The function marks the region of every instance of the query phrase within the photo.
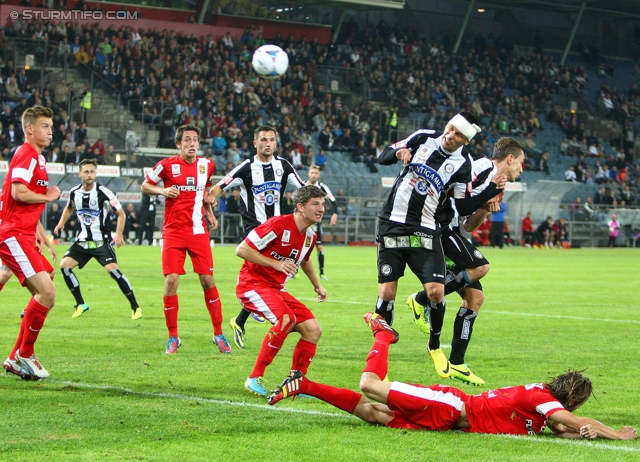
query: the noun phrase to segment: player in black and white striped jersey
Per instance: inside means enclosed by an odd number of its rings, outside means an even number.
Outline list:
[[[326,184],[318,181],[320,177],[320,168],[316,165],[309,166],[308,175],[308,180],[306,184],[316,186],[324,192],[328,201],[325,201],[325,207],[327,211],[326,215],[330,214],[330,226],[334,226],[338,219],[336,203],[335,198]],[[327,279],[324,273],[324,267],[325,259],[323,247],[323,234],[322,223],[318,223],[316,226],[316,230],[317,238],[316,245],[319,267],[319,272],[321,280],[327,280]]]
[[[63,229],[65,224],[75,210],[79,227],[76,240],[66,252],[60,264],[63,277],[76,302],[75,309],[72,317],[78,317],[89,309],[82,296],[78,280],[72,269],[78,265],[81,269],[94,257],[117,283],[120,289],[130,303],[132,311],[132,319],[139,319],[142,314],[128,279],[120,272],[113,246],[120,247],[124,242],[123,231],[126,218],[121,205],[113,193],[108,189],[95,181],[97,172],[97,161],[93,159],[84,159],[79,166],[79,175],[81,179],[81,184],[71,189],[69,199],[58,224],[55,228],[54,234],[58,233]],[[117,224],[112,244],[111,231],[107,225],[109,209],[113,209],[117,217]]]
[[[420,280],[424,288],[417,301],[429,311],[432,318],[443,318],[445,310],[444,294],[445,266],[444,254],[440,240],[440,225],[436,217],[437,206],[450,194],[461,214],[468,215],[500,192],[495,184],[476,197],[469,197],[472,179],[472,166],[470,157],[464,146],[481,130],[474,115],[463,111],[450,120],[442,133],[431,130],[419,130],[403,140],[388,147],[379,155],[378,162],[382,165],[392,165],[400,160],[405,166],[399,174],[379,216],[378,235],[378,275],[379,289],[375,312],[389,323],[393,323],[393,308],[399,278],[403,276],[406,264]],[[431,332],[431,340],[439,345],[440,332]],[[425,314],[416,312],[414,316]],[[442,356],[447,366],[449,362]]]
[[[213,187],[205,198],[205,202],[215,205],[216,199],[223,189],[239,187],[241,198],[241,214],[245,235],[270,218],[281,214],[281,199],[288,184],[296,189],[303,186],[304,182],[289,162],[285,159],[275,156],[277,145],[276,131],[274,127],[267,125],[263,125],[254,131],[254,146],[256,150],[256,155],[238,165]],[[230,324],[234,331],[234,341],[239,348],[244,348],[245,323],[249,316],[249,311],[242,309],[238,316],[230,319]],[[264,319],[258,321],[264,322]]]
[[[484,384],[484,380],[474,374],[465,363],[465,353],[470,340],[478,313],[484,301],[484,296],[480,279],[486,275],[489,270],[489,263],[478,249],[460,234],[460,226],[464,226],[465,230],[470,232],[476,229],[490,212],[499,206],[503,194],[499,194],[482,206],[470,216],[460,216],[450,198],[446,198],[437,212],[437,217],[442,227],[441,241],[445,255],[454,263],[453,271],[447,270],[445,281],[445,296],[457,290],[462,298],[462,303],[454,321],[452,346],[448,364],[450,377],[478,386]],[[515,181],[522,172],[522,165],[525,158],[522,146],[515,138],[499,138],[495,146],[492,158],[483,157],[473,160],[473,172],[471,196],[477,196],[494,182],[502,181],[501,177],[509,181]],[[408,298],[407,302],[412,311],[423,309],[416,306],[416,293]],[[425,319],[417,319],[416,322],[423,331],[428,331],[429,327],[421,323]],[[430,327],[436,331],[440,331],[442,327],[433,320]],[[439,351],[432,353],[432,357],[442,357]],[[430,343],[430,350],[438,345]],[[436,366],[439,375],[441,370]]]

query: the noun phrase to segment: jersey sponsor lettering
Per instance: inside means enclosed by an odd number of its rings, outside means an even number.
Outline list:
[[[36,234],[38,221],[45,207],[45,203],[32,204],[16,201],[11,193],[13,183],[19,183],[25,186],[31,191],[38,194],[46,194],[49,180],[46,168],[36,168],[40,165],[46,165],[46,161],[30,144],[26,142],[19,146],[14,155],[9,166],[9,171],[3,184],[0,202],[2,206],[2,218],[0,226],[0,240],[19,234]]]
[[[310,227],[305,233],[301,233],[297,230],[293,214],[271,218],[263,224],[252,230],[246,238],[244,242],[268,258],[279,261],[288,261],[299,267],[302,262],[308,260],[316,241],[316,234]],[[240,271],[238,286],[258,284],[284,290],[288,275],[278,270],[251,262],[245,261]],[[283,235],[289,230],[289,242],[283,242]]]
[[[217,185],[224,189],[236,186],[240,187],[241,207],[241,213],[244,229],[247,234],[252,230],[272,217],[280,215],[280,202],[283,192],[288,185],[296,189],[300,188],[304,183],[289,162],[279,157],[275,157],[269,162],[261,162],[254,157],[241,163],[222,179]]]
[[[210,159],[198,157],[191,165],[179,156],[175,156],[161,160],[147,175],[146,179],[149,183],[155,185],[163,181],[165,187],[169,187],[179,190],[180,194],[175,198],[166,198],[165,203],[165,217],[162,234],[184,238],[186,234],[196,235],[208,233],[207,225],[205,220],[204,197],[206,191],[212,184],[212,177],[215,167],[214,162]]]
[[[112,230],[109,221],[109,215],[112,210],[117,211],[122,208],[121,204],[112,192],[107,188],[95,182],[92,189],[88,191],[82,190],[82,185],[78,185],[70,190],[67,206],[70,210],[75,210],[77,221],[77,227],[78,233],[75,241],[82,242],[105,241],[110,241]]]
[[[460,199],[464,198],[472,179],[471,160],[465,148],[462,147],[452,153],[445,152],[442,146],[442,135],[432,130],[419,130],[404,140],[386,148],[379,156],[379,163],[383,165],[391,165],[397,162],[396,151],[400,149],[408,149],[412,154],[412,159],[396,178],[392,190],[379,215],[381,219],[378,231],[380,235],[411,235],[418,229],[438,230],[440,225],[436,215],[440,202],[450,194],[455,198]]]

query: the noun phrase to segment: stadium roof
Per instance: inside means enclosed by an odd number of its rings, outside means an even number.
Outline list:
[[[640,18],[640,0],[536,0],[476,0],[475,5],[478,8],[484,7],[511,8],[515,8],[527,10],[547,11],[557,13],[577,13],[580,9],[583,3],[585,4],[584,14],[603,17],[636,17]]]

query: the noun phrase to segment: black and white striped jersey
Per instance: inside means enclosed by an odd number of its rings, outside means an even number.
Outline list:
[[[313,185],[321,189],[325,194],[325,215],[334,214],[332,213],[337,213],[335,202],[335,198],[332,193],[330,189],[326,184],[320,182]],[[311,183],[305,183],[309,185]]]
[[[224,177],[217,185],[224,189],[236,186],[240,187],[242,201],[241,206],[241,214],[245,233],[247,233],[271,217],[280,215],[280,201],[286,187],[290,185],[297,189],[303,186],[304,182],[296,172],[292,165],[285,159],[274,156],[270,162],[261,162],[254,155],[251,159],[245,160]]]
[[[474,197],[486,190],[494,176],[497,174],[497,167],[488,157],[482,157],[477,159],[472,159],[472,180],[470,197]],[[442,226],[449,226],[453,229],[459,228],[460,222],[460,215],[451,199],[447,197],[440,206],[436,214],[438,220]]]
[[[451,154],[442,149],[442,134],[433,130],[422,129],[415,132],[407,138],[388,147],[379,155],[378,162],[382,165],[391,165],[397,162],[396,152],[400,149],[407,148],[412,154],[411,161],[400,173],[396,179],[390,194],[380,214],[379,235],[407,235],[425,228],[432,231],[441,229],[435,214],[439,205],[450,192],[454,198],[463,199],[470,189],[472,167],[470,156],[463,146]]]
[[[81,185],[71,188],[67,206],[71,209],[75,209],[77,217],[77,225],[78,233],[75,240],[81,242],[92,241],[111,241],[111,230],[107,225],[110,209],[116,211],[121,209],[122,207],[115,195],[107,188],[95,182],[93,189],[89,191],[84,191]]]

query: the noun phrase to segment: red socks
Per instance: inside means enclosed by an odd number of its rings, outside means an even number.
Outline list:
[[[36,301],[34,297],[31,299],[25,310],[25,315],[21,324],[21,330],[18,339],[21,344],[16,343],[12,355],[15,359],[15,350],[17,346],[21,357],[28,358],[34,354],[34,345],[42,328],[49,309]]]
[[[340,409],[349,413],[353,413],[354,410],[362,397],[361,394],[348,389],[339,388],[311,381],[305,378],[301,381],[301,385],[300,389],[301,393],[308,394],[324,401]]]
[[[169,333],[169,337],[178,337],[178,315],[179,309],[178,294],[171,296],[163,296],[164,310],[165,319],[167,328]]]
[[[217,287],[212,287],[214,288],[204,290],[205,303],[210,315],[212,322],[214,333],[215,336],[219,335],[223,333],[222,328],[222,323],[223,319],[222,314],[222,307]]]
[[[257,359],[252,372],[249,378],[259,377],[263,376],[267,366],[271,364],[273,360],[281,348],[287,336],[286,332],[274,331],[275,325],[267,333],[264,339]]]
[[[366,365],[363,372],[370,372],[375,374],[382,380],[387,376],[388,370],[388,352],[392,334],[387,332],[382,331],[377,334],[370,352],[366,360]]]
[[[300,339],[297,344],[294,350],[293,354],[292,365],[291,369],[301,371],[305,375],[306,375],[311,362],[316,352],[317,345],[302,339]]]

